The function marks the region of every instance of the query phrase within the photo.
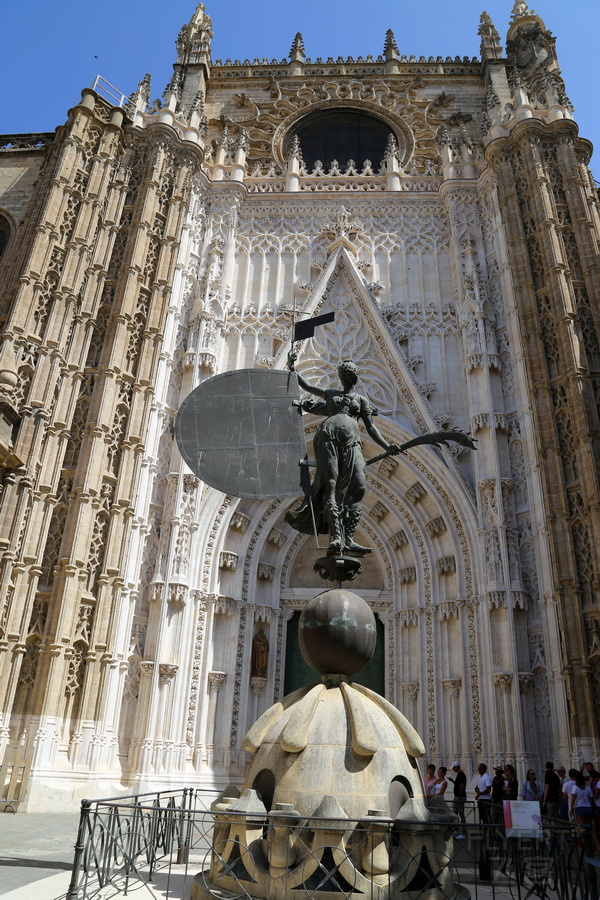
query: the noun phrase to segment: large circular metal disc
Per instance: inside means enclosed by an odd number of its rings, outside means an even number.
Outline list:
[[[251,499],[283,498],[298,495],[300,478],[299,462],[305,455],[305,443],[301,417],[292,402],[299,399],[297,374],[281,370],[242,369],[217,375],[202,383],[185,398],[176,416],[175,433],[180,452],[191,470],[209,485],[234,496]]]

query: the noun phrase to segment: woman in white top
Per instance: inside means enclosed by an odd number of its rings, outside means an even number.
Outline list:
[[[447,768],[443,766],[440,766],[437,773],[438,776],[434,786],[433,796],[441,796],[446,792],[448,781],[447,783],[446,776]]]
[[[597,836],[593,827],[593,792],[591,788],[585,781],[582,772],[577,771],[571,791],[570,806],[570,814],[575,816],[576,820],[579,825],[584,825],[591,826],[591,832],[596,851],[600,850],[600,845]],[[578,843],[581,844],[581,838]]]

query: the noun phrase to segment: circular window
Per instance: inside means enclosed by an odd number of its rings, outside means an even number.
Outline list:
[[[370,160],[376,172],[384,156],[388,137],[394,134],[390,126],[381,120],[367,113],[352,109],[337,108],[318,110],[300,120],[296,126],[289,132],[287,142],[288,151],[292,139],[298,136],[304,161],[309,171],[313,169],[316,161],[321,161],[327,169],[335,159],[341,168],[345,168],[351,158],[360,171],[366,160]]]

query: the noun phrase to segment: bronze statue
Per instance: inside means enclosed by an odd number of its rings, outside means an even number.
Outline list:
[[[251,670],[251,677],[266,677],[268,664],[269,644],[268,639],[264,631],[264,627],[261,626],[252,641]]]
[[[329,550],[333,552],[345,551],[361,554],[371,551],[354,541],[354,534],[361,516],[361,503],[366,490],[365,461],[362,452],[358,420],[363,422],[369,436],[389,454],[402,452],[397,445],[388,444],[372,421],[377,411],[366,398],[354,391],[359,376],[353,361],[345,360],[337,367],[342,390],[329,390],[310,384],[300,373],[296,373],[301,388],[319,397],[321,401],[305,400],[300,405],[303,410],[326,417],[317,430],[313,443],[316,462],[316,474],[311,487],[310,498],[306,498],[300,507],[287,513],[284,519],[297,531],[308,534],[329,532],[330,538]],[[296,353],[291,352],[288,357],[288,369],[295,371]],[[314,509],[311,514],[310,500]]]
[[[296,372],[301,389],[320,397],[320,401],[309,399],[298,404],[305,411],[325,416],[316,433],[313,442],[316,465],[316,473],[307,496],[300,506],[287,512],[284,518],[294,529],[305,534],[330,533],[329,554],[351,553],[360,556],[372,551],[354,541],[354,535],[361,516],[361,503],[366,490],[366,465],[390,455],[394,455],[420,444],[446,444],[450,439],[474,450],[475,446],[469,435],[457,429],[436,432],[414,438],[402,445],[388,444],[372,420],[378,412],[365,397],[354,391],[359,376],[355,363],[345,359],[337,368],[342,390],[328,390],[309,383],[300,373]],[[358,420],[362,421],[370,437],[384,449],[383,453],[365,462],[362,452]],[[297,355],[293,350],[288,356],[288,368],[294,372]]]

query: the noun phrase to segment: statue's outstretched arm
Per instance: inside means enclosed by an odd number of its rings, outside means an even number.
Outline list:
[[[361,417],[369,436],[381,447],[392,454],[400,452],[400,448],[394,444],[389,444],[385,439],[377,427],[373,422],[371,414],[364,412]]]
[[[306,391],[324,399],[326,395],[325,390],[315,385],[310,384],[295,368],[295,363],[298,355],[293,351],[289,351],[287,363],[289,371],[295,372],[298,378],[298,382],[301,388]]]

